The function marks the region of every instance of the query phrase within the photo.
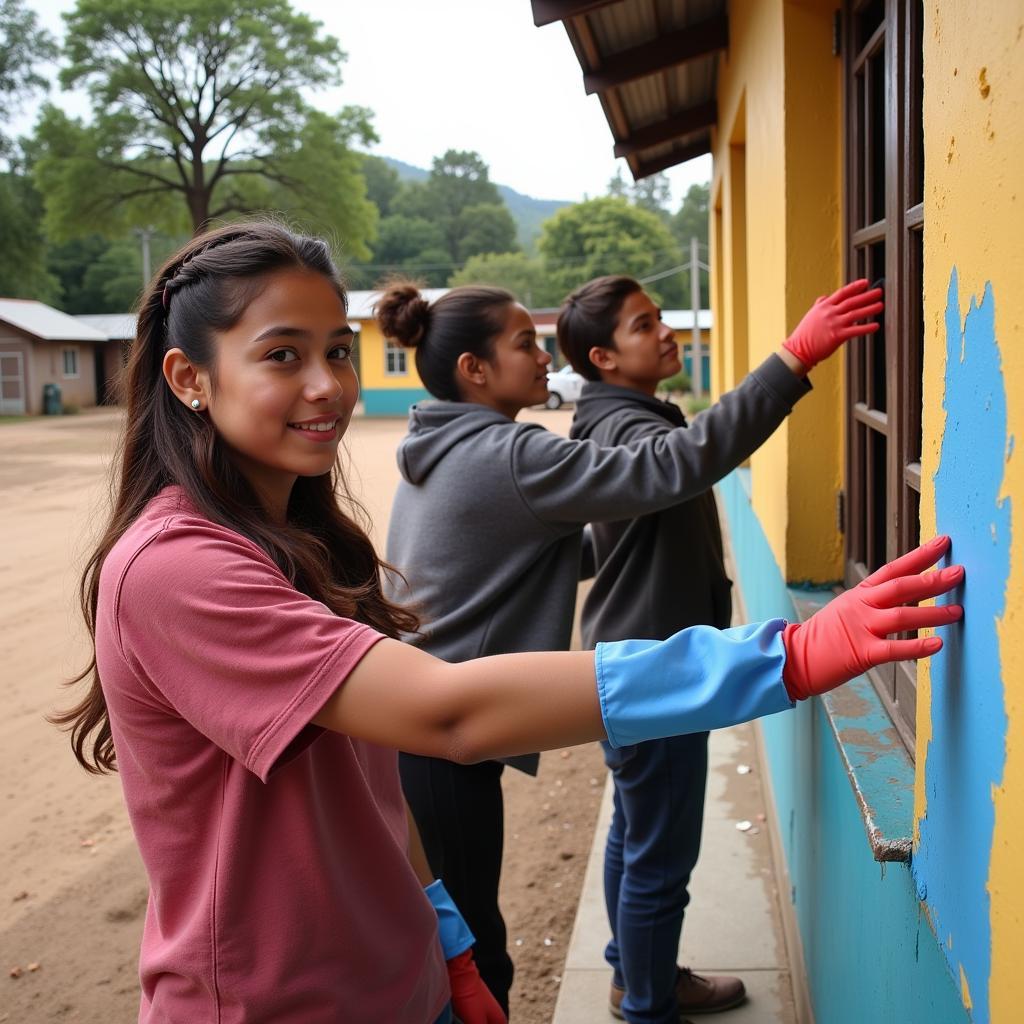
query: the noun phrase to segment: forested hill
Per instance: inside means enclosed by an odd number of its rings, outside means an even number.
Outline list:
[[[527,250],[532,250],[542,222],[564,206],[572,205],[570,201],[538,199],[521,193],[507,186],[496,183],[496,187],[516,223],[519,243]],[[428,177],[429,171],[390,157],[383,157],[386,163],[394,168],[402,180],[421,181]]]

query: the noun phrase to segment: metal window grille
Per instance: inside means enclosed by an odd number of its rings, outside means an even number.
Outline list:
[[[924,181],[922,39],[923,2],[914,0],[847,0],[843,13],[844,89],[846,148],[846,232],[848,269],[850,277],[884,278],[886,311],[878,334],[847,346],[846,550],[845,583],[854,586],[878,567],[919,542],[919,529],[923,338],[923,185]],[[912,754],[916,706],[916,672],[913,663],[876,669],[871,676]]]

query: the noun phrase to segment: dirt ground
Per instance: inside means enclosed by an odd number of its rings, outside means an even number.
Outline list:
[[[6,711],[0,724],[0,843],[3,851],[0,914],[0,1021],[27,1024],[52,1021],[109,1024],[134,1021],[138,1005],[137,950],[147,895],[146,881],[125,814],[117,777],[90,777],[75,764],[66,737],[47,724],[43,715],[68,701],[59,684],[85,665],[88,650],[76,602],[77,578],[99,526],[105,502],[105,472],[121,415],[105,410],[68,417],[0,424],[0,698]],[[506,850],[502,897],[517,974],[511,1015],[516,1024],[547,1024],[551,1017],[601,795],[605,769],[596,745],[545,754],[538,779],[506,772]],[[405,427],[397,420],[359,420],[352,426],[350,476],[371,517],[378,541],[384,537],[390,500],[397,478],[392,452]],[[562,433],[569,427],[569,412],[527,414]]]

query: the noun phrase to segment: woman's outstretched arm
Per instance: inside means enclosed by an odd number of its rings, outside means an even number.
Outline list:
[[[452,665],[398,641],[384,640],[370,648],[312,721],[324,727],[383,745],[464,763],[607,738],[615,746],[731,725],[792,707],[795,700],[823,693],[883,662],[927,657],[942,648],[938,636],[889,641],[890,634],[951,624],[963,615],[958,604],[907,607],[944,594],[964,581],[961,565],[925,573],[949,548],[949,538],[939,537],[883,567],[859,585],[843,593],[801,626],[777,620],[721,631],[703,625],[686,629],[663,641],[641,640],[599,644],[595,652],[512,653]]]
[[[550,652],[494,656],[453,665],[409,645],[385,639],[368,651],[313,721],[329,729],[410,752],[465,763],[591,741],[605,736],[596,682],[594,652]]]

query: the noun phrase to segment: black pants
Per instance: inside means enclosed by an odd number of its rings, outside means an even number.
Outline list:
[[[401,753],[399,759],[402,786],[409,806],[418,825],[431,871],[442,881],[475,936],[474,956],[480,975],[507,1014],[514,967],[506,949],[506,927],[498,905],[504,829],[501,778],[504,764],[492,761],[466,766],[434,758]]]

